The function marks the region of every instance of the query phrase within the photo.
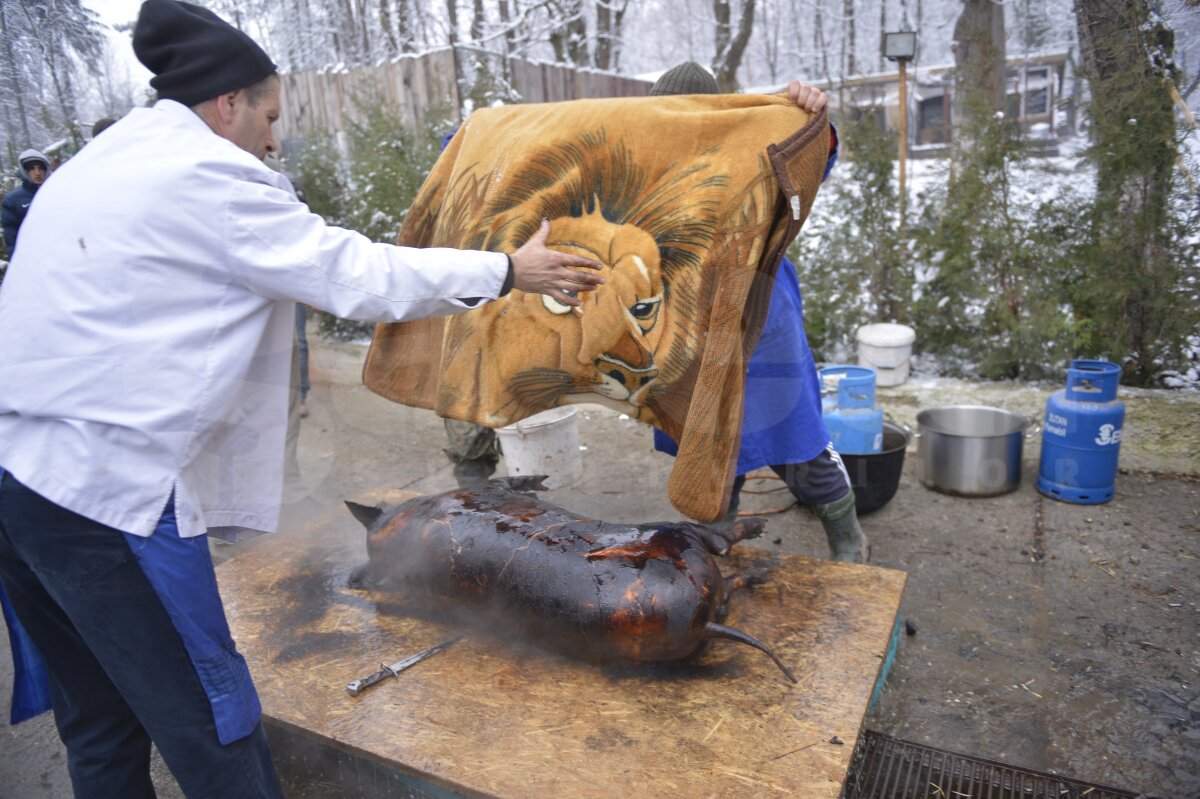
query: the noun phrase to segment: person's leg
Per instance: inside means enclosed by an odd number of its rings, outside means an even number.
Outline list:
[[[497,436],[493,429],[467,422],[445,419],[444,423],[447,436],[447,446],[443,451],[454,464],[454,475],[461,488],[487,480],[496,470],[499,458],[499,449]]]
[[[299,400],[298,413],[301,418],[308,417],[308,411],[306,399],[310,389],[309,362],[309,353],[306,328],[307,316],[307,308],[302,304],[297,302],[295,322],[297,348],[299,355]]]
[[[0,492],[0,579],[19,619],[46,662],[55,723],[67,750],[67,764],[76,797],[155,797],[149,774],[150,738],[73,625],[36,576],[16,552],[7,534],[6,499]]]
[[[724,522],[735,522],[738,518],[738,511],[740,504],[740,494],[746,481],[746,475],[737,475],[732,486],[730,502],[726,513],[722,520]]]
[[[832,559],[845,562],[866,563],[870,556],[870,545],[858,522],[855,506],[855,495],[841,459],[830,445],[808,462],[796,464],[773,465],[772,469],[784,480],[790,490],[800,503],[810,508],[821,522],[825,531]]]
[[[53,504],[8,476],[0,486],[0,520],[6,543],[2,565],[6,589],[20,589],[14,607],[50,666],[56,720],[68,752],[77,797],[153,796],[148,777],[148,739],[152,739],[186,795],[193,797],[279,797],[281,793],[262,729],[248,672],[227,634],[205,536],[181,540],[175,532],[170,506],[153,537],[138,539],[89,520]],[[163,592],[162,585],[174,579],[174,591]],[[224,641],[214,634],[214,627],[226,630]]]

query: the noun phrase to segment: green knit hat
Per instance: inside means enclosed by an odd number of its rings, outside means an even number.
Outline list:
[[[696,63],[689,61],[674,67],[663,74],[654,84],[650,91],[650,96],[694,94],[716,94],[720,93],[716,80],[712,74]]]

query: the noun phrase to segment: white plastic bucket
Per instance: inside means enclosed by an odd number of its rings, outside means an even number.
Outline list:
[[[582,477],[577,409],[570,406],[560,406],[531,416],[514,424],[496,429],[509,476],[533,475],[543,474],[549,476],[545,483],[547,488],[553,489],[572,486]]]
[[[865,366],[875,369],[877,376],[877,386],[894,386],[902,384],[909,377],[912,346],[915,340],[915,331],[909,326],[890,323],[878,323],[861,326],[857,331],[856,338],[858,345],[858,362],[860,366]]]

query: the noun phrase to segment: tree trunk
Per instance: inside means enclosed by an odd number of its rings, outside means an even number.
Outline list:
[[[385,39],[384,44],[385,51],[388,56],[395,56],[399,50],[399,45],[395,30],[395,24],[392,19],[391,12],[390,0],[379,0],[379,18],[380,26],[383,31]]]
[[[358,63],[368,63],[374,55],[372,41],[368,27],[366,4],[366,0],[358,0],[355,7],[356,18],[359,40],[359,48],[360,54]]]
[[[743,0],[736,30],[732,27],[732,13],[730,0],[713,0],[713,8],[715,23],[715,55],[712,63],[714,75],[722,92],[734,92],[739,88],[736,75],[749,40],[752,33],[756,0]]]
[[[452,47],[458,44],[458,27],[457,0],[446,0],[447,15],[448,35],[449,43]]]
[[[879,4],[880,12],[879,28],[881,40],[883,35],[887,30],[887,2],[882,0]],[[882,48],[880,48],[878,60],[878,69],[881,73],[885,68],[885,60],[882,53]]]
[[[396,28],[400,51],[406,53],[415,51],[415,40],[416,36],[413,24],[412,15],[411,0],[397,0],[396,7]]]
[[[843,78],[855,75],[858,71],[856,59],[856,34],[854,0],[844,0],[843,7],[843,15],[846,27],[844,41],[844,48],[846,55],[843,65],[844,71]]]
[[[954,151],[952,159],[955,163],[961,162],[961,156],[973,147],[975,133],[996,111],[1004,109],[1006,90],[1005,40],[1003,6],[988,0],[965,0],[955,26],[952,46],[956,65],[954,77],[955,90],[952,111]]]
[[[82,146],[83,142],[76,121],[77,116],[75,106],[74,93],[69,78],[70,61],[67,62],[67,71],[62,70],[61,66],[64,60],[62,50],[52,45],[42,47],[46,65],[50,73],[59,107],[59,111],[62,116],[61,124],[66,128],[76,147]]]
[[[470,31],[472,41],[478,43],[482,41],[486,25],[486,17],[483,2],[483,0],[473,0],[473,13]]]
[[[1150,383],[1159,367],[1156,363],[1173,337],[1168,332],[1177,314],[1179,266],[1172,256],[1168,203],[1176,154],[1173,108],[1170,93],[1174,36],[1145,0],[1075,0],[1083,71],[1092,89],[1089,114],[1097,181],[1092,223],[1097,249],[1090,304],[1081,309],[1090,322],[1107,335],[1090,343],[1093,351],[1104,350],[1110,357],[1126,359],[1126,376],[1136,383]]]
[[[777,23],[772,16],[773,6],[769,2],[760,7],[762,16],[759,25],[759,29],[768,32],[763,38],[763,58],[767,66],[770,82],[774,83],[779,80],[779,69],[782,29],[782,25]]]
[[[511,57],[516,44],[516,34],[513,16],[513,12],[510,4],[511,0],[498,0],[497,4],[499,17],[504,30],[504,34],[505,52],[506,56]]]
[[[587,31],[583,13],[582,0],[556,0],[548,3],[547,7],[552,17],[553,28],[549,36],[549,40],[558,62],[580,66],[587,66],[589,62],[587,47]]]
[[[828,50],[824,33],[824,0],[817,0],[815,11],[815,18],[813,27],[814,35],[814,49],[820,60],[820,73],[828,85],[832,85],[832,78],[829,67]]]
[[[596,41],[594,49],[594,64],[599,70],[615,70],[619,62],[622,23],[628,0],[596,0]]]

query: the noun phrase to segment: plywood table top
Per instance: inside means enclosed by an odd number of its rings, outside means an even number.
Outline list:
[[[721,564],[725,575],[749,565],[772,567],[770,582],[734,596],[726,623],[767,643],[793,670],[800,683],[790,684],[765,654],[731,641],[715,641],[695,663],[636,667],[599,666],[544,652],[494,634],[472,632],[450,649],[352,698],[344,688],[348,682],[463,631],[397,613],[396,597],[349,588],[349,574],[366,561],[365,533],[346,513],[331,513],[306,529],[269,536],[217,569],[234,638],[249,664],[268,719],[354,755],[369,758],[405,776],[468,797],[695,799],[702,797],[838,797],[897,622],[905,575],[899,571],[772,554],[741,545]]]

